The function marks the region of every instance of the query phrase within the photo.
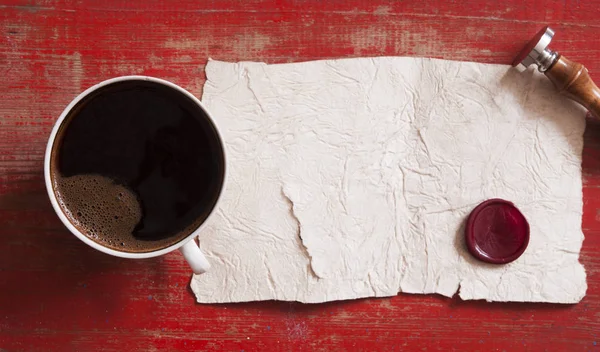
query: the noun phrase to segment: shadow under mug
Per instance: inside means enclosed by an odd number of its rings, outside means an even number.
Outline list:
[[[45,185],[52,205],[56,213],[64,225],[77,237],[89,246],[107,254],[123,258],[140,259],[160,256],[173,251],[179,249],[195,274],[200,274],[205,272],[210,268],[210,264],[194,240],[203,229],[216,210],[221,200],[227,176],[227,161],[223,144],[223,139],[213,118],[209,112],[198,99],[189,92],[174,83],[154,77],[144,76],[120,76],[99,83],[89,88],[76,97],[63,111],[55,124],[50,136],[45,153],[44,168]],[[217,136],[220,140],[221,150],[225,170],[218,197],[211,211],[204,221],[190,234],[178,242],[167,247],[153,251],[141,253],[120,251],[110,248],[92,240],[71,223],[61,208],[53,188],[53,182],[50,168],[52,153],[59,130],[72,109],[82,100],[97,90],[107,85],[124,81],[148,81],[162,85],[174,90],[188,97],[197,108],[201,110],[213,126]]]

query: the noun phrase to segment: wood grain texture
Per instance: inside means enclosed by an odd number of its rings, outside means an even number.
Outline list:
[[[116,259],[92,250],[67,232],[53,212],[44,189],[42,168],[45,144],[53,124],[63,109],[79,92],[97,82],[117,75],[144,74],[171,80],[201,97],[206,59],[265,61],[271,63],[361,56],[406,55],[509,64],[522,46],[545,24],[557,31],[552,48],[587,66],[593,78],[600,71],[600,10],[600,1],[536,1],[508,0],[496,3],[479,0],[449,1],[319,0],[214,0],[148,1],[0,0],[0,351],[185,350],[353,350],[455,350],[508,351],[521,350],[586,351],[600,348],[600,123],[590,120],[586,129],[583,166],[584,182],[584,241],[581,259],[588,273],[588,294],[580,304],[569,306],[542,304],[507,304],[463,301],[432,296],[402,294],[389,299],[369,299],[313,305],[276,302],[220,305],[198,305],[187,288],[191,273],[178,252],[153,260]]]
[[[559,54],[557,61],[544,73],[549,78],[560,93],[578,102],[584,106],[596,117],[600,117],[600,90],[592,80],[587,70],[582,64],[574,62]]]

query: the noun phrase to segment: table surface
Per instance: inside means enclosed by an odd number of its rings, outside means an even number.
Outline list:
[[[42,171],[45,146],[53,123],[64,108],[79,92],[99,81],[118,75],[139,74],[156,76],[173,81],[200,97],[205,79],[204,66],[208,58],[231,61],[252,60],[277,63],[329,58],[393,55],[431,57],[508,64],[528,39],[547,23],[557,31],[552,48],[588,67],[592,76],[600,78],[599,1],[535,1],[507,0],[494,3],[483,0],[441,1],[319,0],[212,0],[146,1],[0,0],[0,351],[35,350],[43,351],[144,350],[403,350],[406,346],[427,350],[562,350],[577,351],[600,350],[600,123],[588,121],[583,159],[584,241],[581,258],[588,275],[588,295],[577,305],[465,302],[434,295],[400,295],[391,298],[358,300],[312,305],[284,302],[265,302],[219,305],[197,305],[188,285],[191,273],[178,252],[156,259],[136,261],[109,257],[86,246],[68,232],[56,217],[46,196]]]

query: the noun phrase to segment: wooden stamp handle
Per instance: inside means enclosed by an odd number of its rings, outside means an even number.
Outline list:
[[[557,60],[545,73],[547,77],[551,80],[560,93],[578,102],[587,108],[593,114],[600,119],[600,90],[590,77],[586,68],[582,65],[571,61],[561,55]]]

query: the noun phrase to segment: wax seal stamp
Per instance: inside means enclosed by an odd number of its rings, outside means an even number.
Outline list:
[[[593,81],[588,73],[588,71],[582,64],[571,61],[557,52],[550,49],[549,45],[555,33],[555,32],[547,26],[539,31],[529,42],[514,59],[512,65],[524,69],[531,65],[535,65],[539,71],[543,73],[549,78],[560,93],[584,106],[596,117],[600,118],[600,90]]]

